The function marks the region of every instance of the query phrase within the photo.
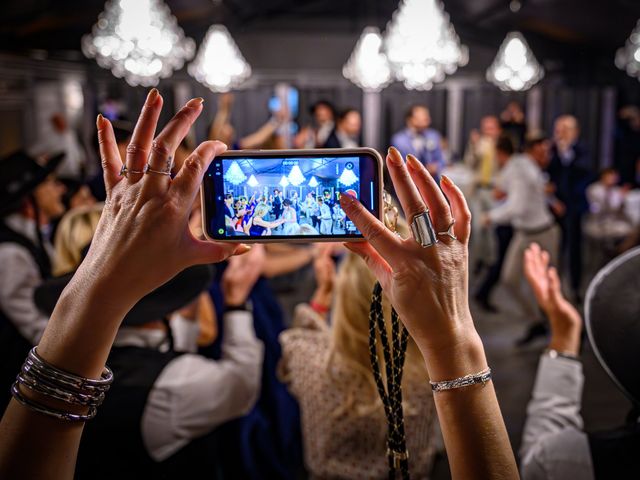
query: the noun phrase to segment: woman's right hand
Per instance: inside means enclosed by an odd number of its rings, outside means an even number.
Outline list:
[[[354,198],[346,194],[341,196],[342,208],[363,234],[367,242],[345,244],[349,249],[362,256],[379,281],[403,322],[423,353],[432,379],[441,380],[482,370],[487,367],[481,342],[473,324],[468,303],[468,246],[471,216],[463,193],[446,177],[442,176],[442,191],[424,166],[414,157],[409,154],[406,165],[397,149],[391,147],[386,162],[395,188],[406,217],[409,222],[429,208],[435,232],[446,232],[455,217],[454,229],[457,240],[441,235],[437,244],[424,248],[412,238],[402,239],[389,230]]]

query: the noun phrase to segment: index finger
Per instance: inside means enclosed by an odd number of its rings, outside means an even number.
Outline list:
[[[366,239],[380,254],[390,265],[398,262],[402,244],[400,238],[385,227],[383,223],[369,212],[359,201],[349,194],[344,194],[340,196],[340,203],[347,216],[356,226]]]

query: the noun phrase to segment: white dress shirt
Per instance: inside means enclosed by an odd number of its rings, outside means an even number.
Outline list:
[[[13,324],[23,337],[35,345],[39,342],[50,317],[42,313],[36,306],[34,302],[34,291],[42,282],[42,277],[38,266],[29,251],[24,247],[18,244],[4,241],[0,246],[0,308]],[[36,228],[36,222],[19,214],[11,214],[4,219],[4,223],[15,232],[22,234],[37,245]],[[45,240],[44,245],[51,258],[51,245]]]
[[[528,230],[538,230],[553,224],[553,218],[548,208],[545,190],[546,180],[542,171],[530,156],[524,154],[513,156],[506,165],[501,174],[501,182],[507,195],[506,199],[503,203],[487,212],[493,224],[505,224],[510,222],[515,229]]]
[[[251,314],[243,311],[232,311],[224,315],[224,339],[222,345],[222,359],[212,360],[197,354],[183,354],[167,364],[156,380],[148,396],[141,423],[141,430],[144,443],[149,455],[158,462],[165,460],[185,446],[192,440],[204,435],[223,423],[248,413],[258,399],[260,389],[263,355],[263,344],[256,338]],[[114,346],[135,346],[161,349],[166,335],[163,331],[122,327],[118,333]]]
[[[540,360],[532,397],[527,409],[527,415],[520,453],[520,467],[523,480],[591,480],[595,478],[587,434],[583,433],[583,422],[580,412],[584,377],[582,371],[582,364],[578,361],[559,357],[552,358],[544,354]]]

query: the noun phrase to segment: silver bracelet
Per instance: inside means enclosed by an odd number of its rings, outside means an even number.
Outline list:
[[[492,379],[491,368],[487,368],[480,372],[463,376],[452,380],[447,380],[435,382],[429,381],[433,391],[436,392],[461,388],[481,383],[483,386]]]
[[[100,379],[91,379],[74,374],[58,368],[48,363],[38,355],[36,346],[29,353],[11,389],[12,396],[24,406],[38,412],[61,420],[72,421],[87,421],[96,415],[98,406],[103,402],[106,392],[113,381],[113,373],[106,365]],[[79,414],[53,408],[38,401],[24,396],[20,389],[21,386],[48,398],[68,404],[89,407],[88,414]]]

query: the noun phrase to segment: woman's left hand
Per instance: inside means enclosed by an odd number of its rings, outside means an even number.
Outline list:
[[[227,149],[222,142],[208,141],[200,144],[185,161],[174,179],[160,172],[170,169],[176,149],[202,111],[202,99],[191,99],[154,139],[155,132],[163,101],[157,90],[153,89],[145,102],[124,160],[119,155],[111,123],[102,116],[98,116],[97,125],[107,196],[103,213],[88,254],[69,286],[69,290],[82,290],[95,284],[101,291],[101,303],[114,303],[130,307],[146,294],[166,282],[180,271],[193,264],[220,262],[235,253],[242,253],[248,249],[244,245],[216,243],[197,240],[188,227],[191,209],[206,170],[213,158]],[[127,175],[120,175],[124,163],[128,171]],[[143,173],[147,164],[151,170]]]

